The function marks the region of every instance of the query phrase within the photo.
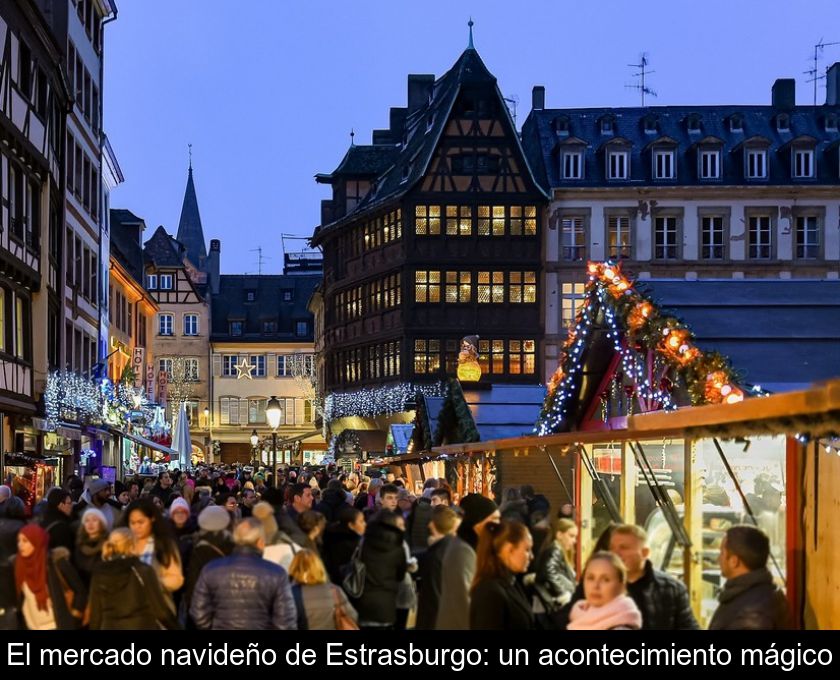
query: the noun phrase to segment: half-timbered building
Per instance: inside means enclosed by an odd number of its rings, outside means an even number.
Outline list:
[[[36,4],[28,0],[0,2],[0,177],[0,342],[0,451],[36,451],[38,444],[30,417],[37,415],[37,402],[44,389],[47,371],[60,365],[60,301],[63,206],[63,148],[65,116],[69,96],[61,70],[62,52]]]
[[[471,43],[450,70],[439,79],[431,75],[408,75],[408,106],[390,109],[390,129],[373,131],[372,145],[352,145],[335,171],[315,178],[332,187],[332,198],[322,202],[321,222],[311,241],[324,251],[323,319],[324,377],[327,392],[334,395],[366,388],[392,387],[401,383],[433,383],[455,373],[461,338],[478,334],[479,361],[485,382],[539,383],[542,373],[539,344],[542,333],[540,275],[541,216],[548,198],[535,181],[495,78],[488,70]]]

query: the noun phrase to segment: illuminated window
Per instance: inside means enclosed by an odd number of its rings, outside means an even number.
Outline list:
[[[495,236],[503,236],[505,233],[505,210],[504,206],[493,206],[492,211],[492,234]]]
[[[472,234],[472,208],[469,206],[446,206],[446,235],[453,235],[468,236]]]
[[[504,272],[478,272],[477,301],[480,303],[504,303]]]
[[[509,272],[509,298],[511,303],[532,303],[536,302],[536,277],[535,272]]]
[[[490,214],[491,210],[489,206],[479,206],[477,209],[477,234],[480,236],[486,236],[490,235]]]
[[[537,234],[536,211],[536,206],[511,206],[509,209],[509,224],[510,234],[514,236],[533,236]]]
[[[416,206],[415,211],[415,233],[418,235],[439,235],[441,232],[441,211],[440,206]]]
[[[608,219],[608,257],[611,259],[628,258],[632,258],[632,237],[630,225],[630,220],[628,216],[611,215]]]
[[[433,374],[438,372],[440,368],[440,340],[434,340],[416,339],[414,350],[414,371],[418,374]]]
[[[583,261],[586,256],[586,236],[583,216],[569,216],[561,219],[561,234],[563,259],[570,261]]]
[[[471,272],[446,272],[445,302],[450,303],[463,303],[470,302],[471,298]]]
[[[570,327],[574,326],[577,315],[584,303],[585,299],[585,284],[581,283],[563,283],[561,289],[561,307],[562,321],[564,326]]]
[[[535,374],[535,340],[509,340],[509,349],[510,375]]]
[[[418,303],[440,303],[440,271],[417,271],[415,274],[415,301]]]

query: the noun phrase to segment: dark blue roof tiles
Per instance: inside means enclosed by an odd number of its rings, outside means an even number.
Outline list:
[[[708,106],[704,107],[662,107],[607,109],[555,109],[533,110],[523,126],[523,146],[538,176],[548,183],[548,187],[654,184],[666,185],[709,184],[745,184],[742,150],[744,142],[767,143],[770,154],[770,173],[764,184],[817,183],[840,184],[840,168],[836,149],[840,133],[826,125],[826,118],[840,114],[840,106],[798,107],[784,113],[769,106]],[[583,180],[565,180],[561,177],[558,153],[564,142],[575,138],[583,140],[586,146],[585,171]],[[789,148],[792,141],[806,142],[810,139],[816,141],[817,178],[792,180]],[[604,153],[610,142],[626,139],[631,145],[631,177],[627,180],[607,180]],[[678,153],[676,178],[672,180],[654,179],[650,152],[657,143],[676,144]],[[717,180],[699,180],[697,149],[702,142],[713,144],[717,139],[722,146],[722,176]],[[612,133],[602,133],[601,122],[605,119],[612,121]],[[742,127],[733,129],[732,119],[740,120]],[[780,130],[780,124],[785,122],[788,128]],[[779,115],[787,116],[786,121],[780,121]]]
[[[188,180],[183,201],[177,234],[177,238],[185,247],[187,257],[193,265],[200,269],[204,269],[206,257],[206,249],[203,230],[201,221],[191,166],[188,173]]]

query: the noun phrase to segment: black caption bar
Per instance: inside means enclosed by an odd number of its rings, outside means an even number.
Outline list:
[[[671,675],[688,669],[709,671],[754,669],[766,674],[803,672],[839,676],[840,637],[832,632],[709,633],[617,632],[583,633],[495,632],[409,633],[377,632],[229,632],[220,633],[186,631],[175,633],[141,632],[6,633],[0,643],[0,669],[13,671],[17,668],[72,669],[117,668],[126,673],[209,667],[227,669],[279,669],[287,672],[336,669],[359,670],[398,670],[402,672],[439,672],[457,674],[525,669],[532,673],[554,673],[567,669],[640,669],[647,673]]]

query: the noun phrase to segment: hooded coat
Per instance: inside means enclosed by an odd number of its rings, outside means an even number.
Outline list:
[[[382,626],[393,625],[396,621],[397,597],[400,586],[406,573],[407,563],[405,550],[403,546],[404,532],[400,529],[384,522],[376,521],[370,524],[365,533],[361,551],[361,559],[366,568],[364,589],[360,598],[354,604],[359,614],[359,620],[362,625],[367,623]]]

